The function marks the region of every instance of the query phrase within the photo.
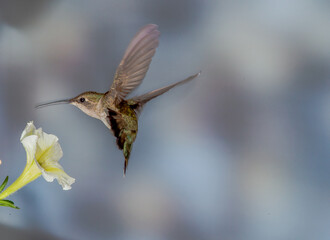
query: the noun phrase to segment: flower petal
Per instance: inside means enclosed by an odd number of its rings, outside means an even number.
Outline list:
[[[75,182],[75,179],[71,177],[63,171],[63,169],[60,164],[59,164],[56,162],[45,162],[42,167],[42,174],[46,181],[51,182],[56,178],[59,184],[62,186],[63,190],[67,190],[71,189],[71,185]]]
[[[58,162],[63,155],[63,152],[59,143],[58,142],[58,138],[54,135],[41,132],[40,134],[38,133],[39,136],[37,144],[36,158],[39,164],[42,166],[44,162]]]
[[[34,135],[29,135],[31,136],[24,137],[21,142],[23,145],[26,151],[27,157],[27,164],[28,164],[32,163],[35,159],[35,156],[37,147],[37,143],[38,137]]]
[[[34,134],[36,129],[33,123],[33,121],[29,122],[28,122],[26,126],[21,135],[20,139],[21,141],[26,137]]]

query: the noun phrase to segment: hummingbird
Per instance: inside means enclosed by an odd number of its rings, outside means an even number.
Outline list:
[[[75,97],[70,99],[60,100],[37,105],[36,108],[60,104],[70,104],[75,106],[86,114],[103,122],[105,126],[111,130],[116,139],[117,146],[123,153],[125,159],[124,166],[124,176],[125,176],[133,144],[136,138],[138,130],[138,117],[144,105],[152,99],[168,91],[174,87],[188,82],[200,75],[200,72],[181,81],[175,83],[132,98],[126,97],[141,84],[146,74],[159,42],[160,33],[156,24],[148,24],[139,30],[130,42],[116,71],[112,84],[108,92],[102,93],[91,91],[82,93]]]

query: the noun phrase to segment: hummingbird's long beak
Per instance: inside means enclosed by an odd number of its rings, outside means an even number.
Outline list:
[[[65,99],[67,100],[59,100],[46,103],[40,104],[35,107],[37,109],[44,107],[55,105],[64,104],[68,104],[70,103],[70,99]]]

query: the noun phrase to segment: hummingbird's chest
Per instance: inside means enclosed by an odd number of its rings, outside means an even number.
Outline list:
[[[112,104],[108,102],[105,104],[98,104],[97,109],[98,114],[99,112],[99,117],[98,117],[110,130],[111,128],[109,112],[109,111],[117,113],[116,114],[116,118],[121,121],[121,125],[123,128],[133,130],[137,130],[138,126],[137,117],[136,112],[130,107],[128,103],[124,100],[118,105]]]

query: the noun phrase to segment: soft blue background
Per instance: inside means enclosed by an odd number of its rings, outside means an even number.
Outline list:
[[[10,197],[22,210],[0,208],[0,239],[7,239],[83,239],[123,239],[127,240],[170,239],[209,240],[228,239],[233,240],[330,239],[330,5],[328,1],[303,0],[257,0],[242,1],[162,0],[80,1],[33,0],[29,1],[9,0],[0,2],[0,115],[0,181],[9,175],[11,183],[25,167],[25,152],[19,140],[20,135],[28,121],[33,120],[36,126],[58,136],[64,153],[61,163],[67,173],[76,179],[71,191],[63,191],[57,183],[48,183],[40,178]],[[103,92],[108,90],[117,66],[130,40],[141,27],[149,23],[158,24],[161,32],[160,44],[144,82],[134,94],[140,94],[177,81],[202,70],[202,75],[194,81],[169,92],[147,104],[140,118],[139,133],[134,146],[126,178],[122,178],[123,156],[115,144],[115,139],[102,122],[89,117],[72,106],[64,105],[35,110],[34,105],[47,101],[71,97],[88,90]]]

